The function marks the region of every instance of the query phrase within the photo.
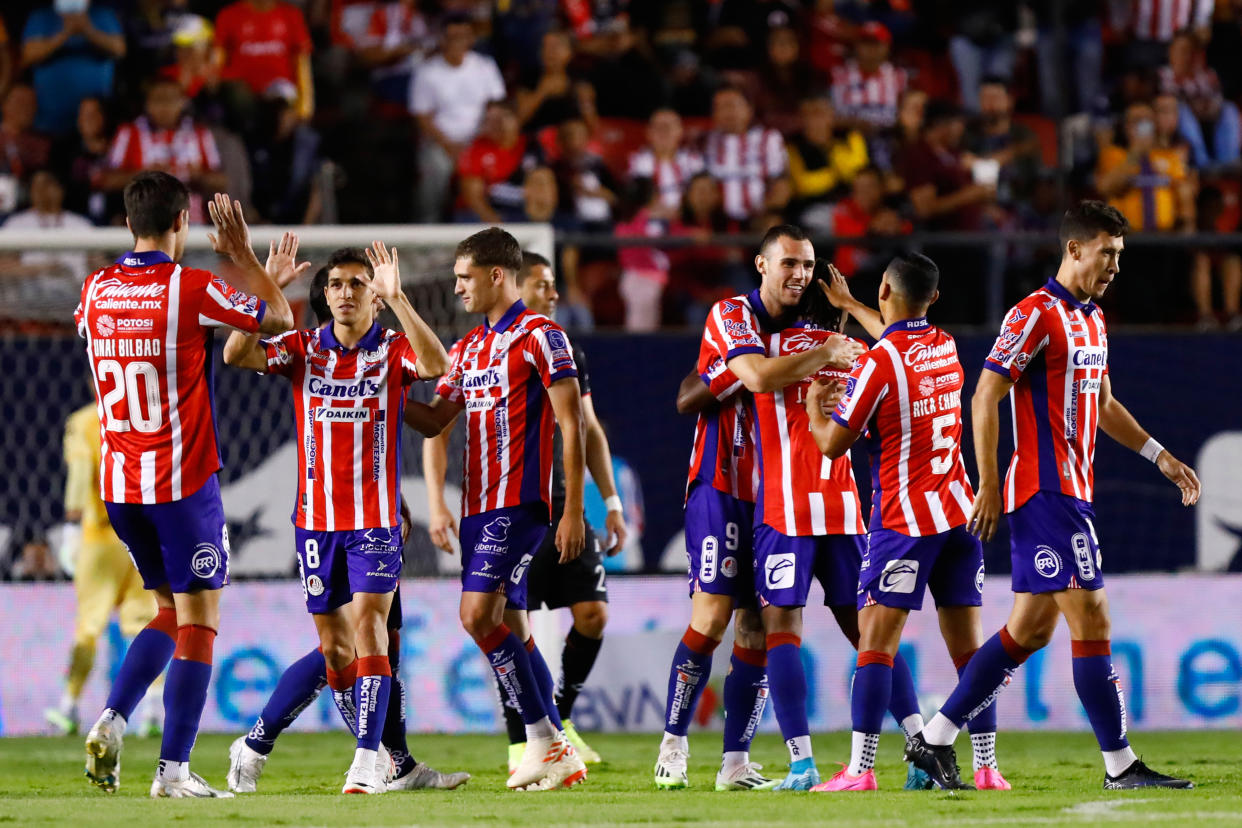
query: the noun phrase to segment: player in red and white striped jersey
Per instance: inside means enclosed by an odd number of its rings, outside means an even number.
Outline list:
[[[841,274],[833,269],[829,299],[861,320],[878,342],[856,362],[839,405],[829,419],[826,412],[841,395],[841,383],[814,385],[805,402],[813,438],[827,457],[843,457],[862,432],[868,432],[872,467],[872,519],[858,584],[859,658],[852,694],[853,742],[850,765],[815,790],[875,790],[874,761],[885,710],[889,705],[895,659],[908,612],[922,608],[925,589],[930,583],[949,653],[960,670],[982,642],[980,610],[984,569],[981,543],[965,529],[973,494],[960,456],[962,370],[953,338],[927,321],[927,310],[938,296],[939,270],[931,260],[916,253],[895,258],[884,271],[879,294],[879,313],[854,300]],[[996,713],[993,706],[971,722],[978,788],[1009,789],[995,762]]]
[[[463,557],[461,623],[487,657],[499,681],[528,728],[524,754],[506,786],[544,790],[576,784],[586,778],[586,768],[560,726],[550,670],[533,642],[526,613],[526,572],[549,528],[554,417],[562,433],[565,482],[564,510],[554,535],[562,564],[581,555],[585,531],[582,506],[585,458],[581,395],[570,344],[563,330],[548,318],[524,307],[516,281],[523,265],[521,248],[512,236],[498,227],[475,233],[458,245],[455,257],[456,292],[467,311],[485,314],[485,320],[454,346],[450,367],[431,404],[408,402],[406,422],[427,437],[437,437],[465,410],[466,433],[460,537]]]
[[[234,334],[226,346],[224,359],[232,365],[287,377],[292,384],[299,446],[298,489],[294,517],[297,552],[308,610],[313,614],[327,668],[327,678],[343,717],[358,738],[344,793],[382,793],[385,780],[376,778],[378,754],[392,681],[388,652],[387,619],[402,567],[399,523],[400,435],[405,394],[412,382],[444,372],[449,358],[433,332],[418,315],[401,289],[397,254],[377,241],[368,251],[348,247],[334,252],[311,286],[327,303],[333,320],[322,327],[289,333],[261,344],[256,337]],[[382,328],[376,318],[382,303],[393,310],[405,333]],[[275,255],[296,256],[296,240],[287,233]]]
[[[976,388],[971,409],[979,485],[968,525],[984,541],[992,537],[1004,503],[1010,528],[1015,602],[1007,624],[972,656],[956,689],[924,731],[909,742],[908,755],[944,787],[953,787],[958,773],[951,745],[962,725],[995,696],[1025,659],[1049,642],[1061,615],[1065,615],[1072,641],[1074,685],[1102,751],[1106,772],[1104,789],[1152,787],[1189,788],[1193,783],[1154,772],[1138,759],[1126,738],[1126,714],[1119,680],[1111,662],[1110,621],[1103,589],[1102,561],[1091,502],[1092,456],[1096,427],[1149,460],[1180,489],[1183,505],[1193,505],[1201,494],[1196,474],[1152,438],[1113,395],[1107,369],[1107,342],[1097,303],[1119,273],[1119,259],[1129,227],[1120,211],[1099,201],[1085,201],[1066,212],[1060,227],[1061,261],[1056,278],[1011,310]],[[1004,502],[997,469],[998,404],[1008,394],[1014,410],[1016,444]]]
[[[220,796],[189,768],[189,759],[210,679],[213,643],[219,623],[219,590],[228,580],[228,538],[216,474],[220,466],[211,395],[213,329],[227,326],[250,332],[278,333],[292,326],[292,313],[278,286],[286,274],[270,277],[254,255],[240,204],[218,194],[209,207],[217,233],[210,237],[217,252],[228,255],[258,295],[247,296],[209,272],[179,266],[189,228],[189,193],[183,182],[164,172],[143,172],[124,189],[127,222],[135,238],[134,250],[85,280],[75,319],[87,346],[101,422],[101,492],[112,526],[126,545],[147,589],[156,592],[157,616],[131,643],[102,715],[87,737],[87,777],[108,792],[119,784],[119,759],[126,722],[149,685],[173,658],[165,687],[166,717],[159,770],[151,791],[154,797]]]
[[[908,85],[908,77],[904,70],[893,65],[887,58],[892,36],[886,27],[875,21],[862,26],[856,48],[857,56],[832,70],[832,101],[839,115],[851,128],[872,131],[891,127],[896,124],[899,102]]]

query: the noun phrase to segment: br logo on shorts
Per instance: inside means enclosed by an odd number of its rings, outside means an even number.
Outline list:
[[[700,581],[704,583],[712,583],[716,579],[717,571],[717,560],[718,540],[713,536],[707,536],[702,540],[700,563]]]
[[[1055,578],[1059,573],[1061,566],[1059,555],[1053,550],[1046,546],[1039,546],[1034,557],[1034,567],[1039,574],[1047,578]]]
[[[209,543],[200,543],[196,547],[190,563],[191,569],[198,578],[207,579],[215,575],[221,565],[221,558],[219,550],[213,545]]]
[[[984,565],[980,565],[975,578],[975,585],[977,590],[981,595],[983,592],[983,588],[985,580],[985,569]]]
[[[323,594],[325,588],[322,580],[320,576],[313,574],[306,579],[306,589],[310,596],[319,596]]]
[[[490,541],[497,543],[506,541],[511,524],[511,518],[505,516],[501,516],[494,519],[483,527],[481,531],[483,537]]]
[[[516,585],[521,583],[522,578],[525,574],[533,557],[530,553],[523,555],[517,566],[513,570],[509,580]]]
[[[919,560],[898,559],[887,562],[879,578],[879,590],[883,592],[912,594],[916,588],[919,565]]]
[[[765,563],[765,576],[768,589],[782,589],[794,587],[796,570],[794,553],[783,553],[769,556]]]

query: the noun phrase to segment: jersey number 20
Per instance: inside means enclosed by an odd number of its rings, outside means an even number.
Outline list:
[[[157,431],[162,424],[162,403],[160,398],[159,377],[156,367],[148,362],[132,362],[122,367],[118,360],[106,359],[97,363],[96,372],[100,387],[110,378],[116,385],[101,398],[107,431],[125,432],[131,429],[140,433],[151,433]],[[113,407],[124,397],[123,416],[118,416]],[[144,417],[144,402],[146,413]]]

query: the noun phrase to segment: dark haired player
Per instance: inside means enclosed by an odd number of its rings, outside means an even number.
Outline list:
[[[208,271],[180,266],[189,227],[189,193],[183,182],[163,172],[151,171],[137,174],[123,191],[128,225],[134,237],[134,248],[112,265],[86,277],[75,317],[78,333],[85,338],[102,426],[101,492],[112,527],[126,546],[147,588],[155,592],[158,612],[130,645],[102,713],[86,738],[86,776],[104,791],[115,792],[119,784],[121,750],[127,722],[152,681],[169,666],[164,692],[165,722],[158,771],[150,791],[153,797],[225,797],[188,768],[210,680],[213,645],[220,622],[219,600],[228,572],[228,537],[216,473],[221,468],[211,398],[213,328],[227,326],[249,333],[279,333],[292,327],[292,313],[278,280],[269,275],[254,254],[240,203],[218,194],[208,206],[216,231],[209,237],[216,252],[229,256],[256,295],[242,293]]]
[[[565,733],[585,763],[599,763],[602,757],[581,739],[571,721],[573,707],[600,650],[607,618],[607,592],[605,571],[594,532],[586,523],[583,554],[562,566],[553,536],[564,510],[565,483],[560,432],[554,438],[552,481],[552,532],[546,535],[527,572],[527,601],[528,607],[569,608],[574,621],[562,649],[561,673],[556,685],[555,700]],[[605,554],[611,556],[622,550],[627,534],[621,501],[614,483],[610,450],[602,424],[595,413],[585,355],[577,344],[571,346],[578,375],[585,429],[585,459],[607,508]],[[452,553],[450,534],[457,534],[453,516],[444,498],[444,480],[451,426],[437,437],[424,440],[423,455],[430,514],[430,535],[437,548]],[[559,299],[550,261],[538,254],[523,250],[523,267],[516,280],[522,300],[530,311],[552,319]],[[499,687],[509,742],[509,770],[514,770],[524,752],[526,739],[523,722],[515,709],[506,703],[504,686]]]
[[[985,542],[993,536],[1003,506],[1009,520],[1015,601],[1008,621],[971,659],[951,696],[922,732],[909,741],[907,758],[922,767],[940,787],[961,787],[953,743],[961,727],[1007,685],[1012,674],[1034,652],[1048,644],[1062,614],[1070,630],[1075,688],[1096,736],[1105,763],[1104,789],[1191,788],[1193,783],[1154,772],[1137,757],[1127,740],[1125,708],[1119,679],[1111,662],[1109,613],[1103,588],[1102,557],[1093,522],[1093,458],[1097,428],[1150,461],[1180,489],[1183,505],[1194,505],[1201,490],[1196,474],[1153,439],[1113,395],[1107,365],[1107,334],[1097,303],[1117,276],[1128,223],[1119,211],[1099,201],[1085,201],[1065,213],[1060,229],[1061,261],[1056,277],[1009,310],[971,401],[979,485],[968,525]],[[1014,412],[1015,449],[1003,487],[997,471],[998,403],[1009,394]]]
[[[455,250],[455,290],[467,311],[484,314],[485,320],[451,348],[449,369],[430,404],[409,402],[405,421],[426,437],[439,436],[464,409],[466,414],[461,533],[463,564],[460,614],[462,625],[487,657],[508,698],[525,723],[528,738],[522,760],[506,782],[509,789],[548,790],[576,784],[586,778],[587,769],[563,731],[554,698],[551,675],[531,636],[526,612],[526,573],[549,528],[553,429],[558,424],[564,440],[565,506],[554,535],[562,564],[580,556],[585,532],[583,517],[584,432],[580,392],[570,344],[563,330],[549,319],[524,307],[515,281],[524,264],[518,241],[500,228],[488,228],[465,239]]]
[[[225,348],[225,361],[232,365],[287,377],[293,386],[299,449],[299,486],[294,514],[296,546],[308,610],[313,615],[325,661],[327,681],[344,720],[358,739],[343,793],[384,793],[389,773],[379,755],[391,690],[391,667],[388,655],[387,621],[401,568],[401,542],[399,525],[400,431],[405,394],[412,382],[441,374],[447,367],[447,355],[437,337],[415,311],[401,288],[396,251],[376,241],[371,249],[342,248],[330,255],[324,296],[332,312],[333,323],[309,330],[292,332],[261,344],[256,336],[232,335]],[[381,301],[394,311],[405,333],[387,330],[376,319]],[[292,268],[297,245],[283,242],[280,250]]]
[[[953,338],[927,321],[927,310],[938,297],[939,270],[929,258],[913,253],[896,257],[884,271],[879,291],[879,313],[853,300],[842,276],[833,269],[831,297],[872,329],[880,329],[876,345],[855,363],[842,399],[842,385],[814,384],[807,395],[806,408],[814,441],[828,458],[842,457],[865,430],[868,434],[873,479],[872,514],[858,585],[859,653],[851,696],[853,731],[850,763],[815,791],[860,791],[877,789],[873,768],[884,714],[890,700],[894,662],[908,612],[920,609],[929,584],[936,601],[941,630],[955,664],[962,669],[982,640],[980,614],[984,568],[982,545],[965,527],[973,496],[960,451],[962,424],[960,399],[964,376]],[[971,736],[976,749],[976,784],[980,789],[1009,789],[995,764],[995,704],[990,707],[990,727]]]

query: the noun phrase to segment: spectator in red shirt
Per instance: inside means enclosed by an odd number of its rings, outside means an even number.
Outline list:
[[[356,52],[362,63],[371,70],[371,86],[373,95],[385,104],[385,109],[396,113],[398,106],[403,115],[407,108],[412,80],[417,68],[434,48],[436,39],[427,17],[419,7],[419,0],[389,0],[375,5],[368,22],[366,32],[354,41]]]
[[[255,99],[276,98],[290,102],[299,119],[305,121],[313,114],[314,102],[310,59],[311,43],[309,33],[301,9],[283,0],[239,0],[220,11],[216,21],[215,37],[221,78],[229,83],[232,105],[242,110],[253,110]]]
[[[910,232],[912,225],[884,202],[884,185],[882,172],[874,166],[867,166],[857,172],[852,183],[851,194],[835,206],[832,235],[846,237],[899,236]],[[837,248],[833,261],[844,276],[853,277],[861,274],[878,275],[892,257],[892,251],[871,247],[842,246]]]
[[[479,133],[459,158],[458,167],[462,202],[469,213],[458,220],[497,223],[502,221],[502,211],[521,209],[523,202],[523,180],[527,171],[541,164],[537,154],[538,145],[520,132],[517,114],[509,102],[493,101],[487,105]]]

